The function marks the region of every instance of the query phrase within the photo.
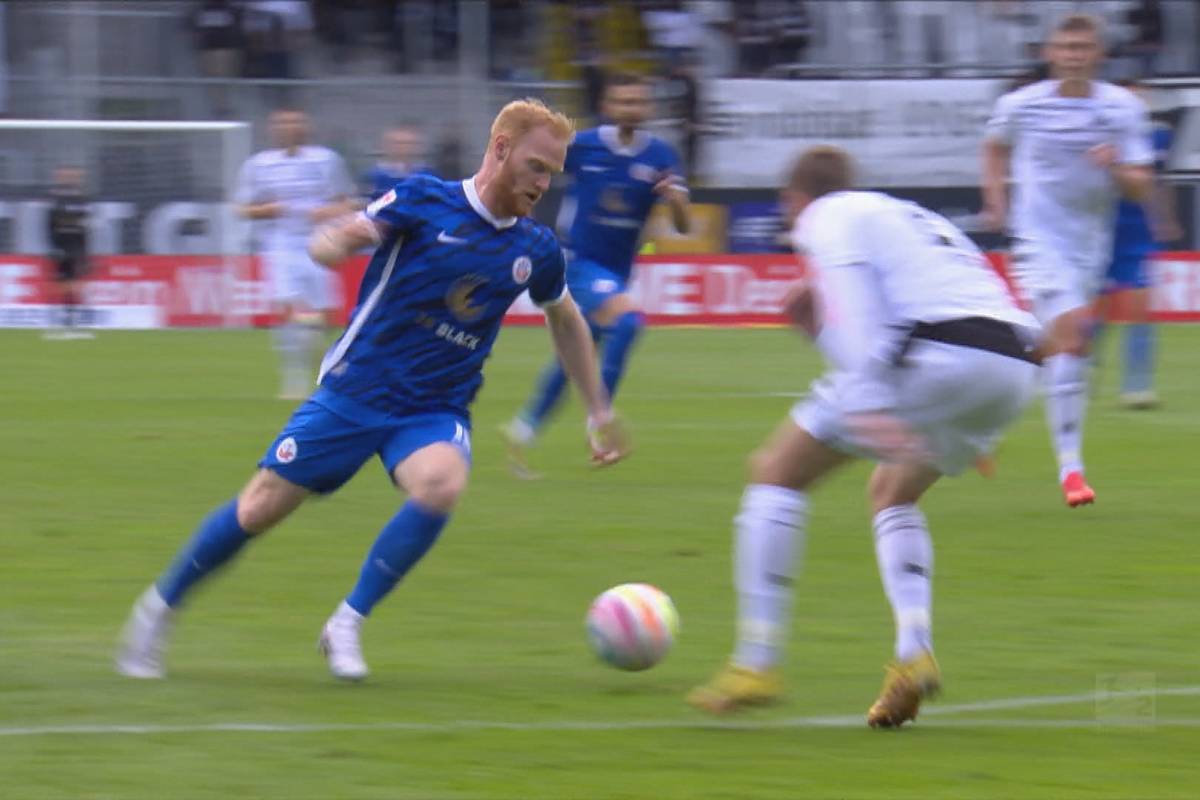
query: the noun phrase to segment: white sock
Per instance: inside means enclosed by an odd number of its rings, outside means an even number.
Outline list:
[[[1058,460],[1060,482],[1071,472],[1083,472],[1082,449],[1082,433],[1087,401],[1087,378],[1088,360],[1074,355],[1058,354],[1046,359],[1044,370],[1046,412],[1048,424]]]
[[[365,617],[343,600],[338,606],[333,615],[333,619],[358,626],[365,620]]]
[[[773,667],[778,661],[790,611],[791,589],[798,554],[802,549],[808,497],[802,492],[772,485],[754,484],[746,488],[736,521],[735,558],[735,584],[738,594],[738,638],[733,663],[760,671]]]
[[[924,515],[914,504],[887,507],[876,515],[873,522],[877,559],[884,590],[892,607],[896,626],[895,656],[897,660],[906,661],[916,657],[923,651],[932,651],[931,622],[933,550]]]

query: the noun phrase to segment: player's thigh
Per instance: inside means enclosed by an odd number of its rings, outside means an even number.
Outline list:
[[[610,328],[625,314],[638,311],[638,306],[628,292],[620,292],[607,297],[588,318],[595,326],[601,328]]]
[[[1002,434],[1023,412],[1035,395],[1038,377],[1038,367],[1029,362],[981,350],[933,342],[919,342],[913,348],[899,378],[897,414],[921,434],[931,455],[930,464],[943,474],[956,475],[992,453]]]
[[[306,309],[323,313],[332,311],[339,304],[341,295],[340,286],[336,272],[321,266],[306,256],[296,266],[300,300]]]
[[[792,417],[783,421],[764,443],[748,459],[749,480],[754,483],[782,486],[798,490],[806,490],[831,471],[852,457],[821,441]]]
[[[305,292],[305,277],[301,255],[293,249],[278,248],[265,251],[262,257],[272,302],[278,305],[290,307],[302,306]]]
[[[252,534],[264,533],[284,519],[303,503],[310,493],[307,489],[292,482],[270,469],[260,468],[238,495],[237,508],[238,523],[245,532]]]
[[[918,463],[884,463],[876,465],[868,482],[867,492],[873,514],[877,514],[883,510],[893,506],[917,503],[927,490],[941,478],[942,474],[936,467]]]
[[[618,274],[593,262],[575,257],[568,266],[568,285],[572,296],[584,316],[595,326],[604,327],[621,315],[615,312],[621,308],[621,303],[629,303],[625,310],[637,310],[627,292],[627,282]],[[601,322],[601,317],[609,322]]]
[[[310,399],[298,407],[258,463],[259,467],[273,472],[289,482],[313,493],[328,494],[338,490],[376,452],[387,431],[377,426],[356,423]]]
[[[453,414],[427,414],[409,418],[394,428],[380,448],[379,456],[394,482],[419,504],[447,513],[453,509],[467,486],[471,462],[470,427],[465,419]]]

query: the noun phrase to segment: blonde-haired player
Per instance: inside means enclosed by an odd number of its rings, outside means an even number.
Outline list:
[[[1046,414],[1059,466],[1058,477],[1066,503],[1072,507],[1093,503],[1096,494],[1083,476],[1082,433],[1087,397],[1088,357],[1092,332],[1091,305],[1100,289],[1111,254],[1113,222],[1118,196],[1145,202],[1153,188],[1153,154],[1147,108],[1129,90],[1095,79],[1102,56],[1102,36],[1097,19],[1078,13],[1059,22],[1044,51],[1052,77],[1020,88],[999,98],[987,127],[983,167],[984,210],[994,230],[1011,229],[1011,272],[1041,322],[1046,325],[1056,351],[1045,363]],[[1007,193],[1010,166],[1014,195],[1010,210]]]
[[[161,653],[174,612],[197,581],[231,559],[248,541],[282,521],[312,495],[333,493],[374,455],[408,500],[384,527],[364,561],[358,581],[325,624],[319,640],[334,677],[358,681],[368,673],[360,645],[360,627],[375,606],[433,545],[466,487],[471,460],[469,407],[482,382],[482,371],[508,307],[525,291],[545,310],[552,339],[587,408],[589,441],[598,464],[620,460],[628,447],[615,422],[598,373],[589,328],[565,288],[564,258],[551,232],[527,216],[562,166],[573,128],[567,119],[535,99],[511,102],[497,116],[480,170],[465,181],[443,181],[430,176],[412,176],[370,204],[359,217],[317,231],[309,245],[313,258],[330,267],[364,246],[375,245],[349,325],[322,361],[318,387],[266,450],[257,472],[237,497],[216,509],[159,580],[137,601],[118,660],[118,670],[133,677],[162,677]]]
[[[879,569],[896,624],[895,654],[880,696],[867,715],[871,727],[894,727],[914,718],[922,700],[938,690],[941,678],[932,647],[932,542],[917,501],[941,476],[957,474],[991,452],[1004,428],[1019,415],[1033,392],[1036,370],[1033,353],[1037,322],[1017,305],[977,248],[947,220],[915,204],[875,192],[853,191],[850,156],[835,148],[817,147],[799,157],[786,192],[794,217],[793,240],[812,276],[792,292],[787,305],[797,324],[815,340],[831,368],[750,461],[750,476],[736,521],[735,579],[738,596],[738,642],[730,663],[713,681],[690,694],[690,703],[717,714],[774,698],[781,692],[778,668],[789,609],[795,562],[802,544],[810,487],[855,456],[878,461],[868,486]]]

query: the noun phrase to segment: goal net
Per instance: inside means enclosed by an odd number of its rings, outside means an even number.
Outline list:
[[[62,167],[82,169],[88,206],[88,251],[93,263],[93,283],[118,281],[136,274],[140,265],[164,286],[156,302],[161,306],[176,299],[175,266],[206,264],[211,275],[238,276],[249,250],[249,226],[234,213],[233,203],[239,169],[252,152],[250,125],[238,122],[190,122],[0,119],[0,254],[10,266],[0,277],[0,305],[48,303],[47,292],[11,283],[14,273],[29,279],[29,269],[38,266],[37,258],[50,254],[48,223],[49,198],[56,170]],[[238,324],[239,308],[222,312],[226,319],[195,324]],[[173,324],[165,317],[171,309],[159,308],[156,324]],[[114,277],[112,267],[118,260],[130,266]],[[93,292],[117,292],[120,287],[98,285]],[[16,315],[36,326],[36,312]],[[229,301],[210,292],[209,304]],[[103,306],[105,297],[92,299]],[[24,264],[24,273],[13,267]]]

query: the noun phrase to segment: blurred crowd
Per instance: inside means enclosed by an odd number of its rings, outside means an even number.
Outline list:
[[[693,61],[700,77],[824,77],[848,66],[916,66],[933,75],[967,66],[1006,65],[1025,58],[1041,39],[1047,16],[1060,14],[1062,3],[1015,0],[970,0],[954,3],[931,0],[876,0],[864,4],[801,0],[489,0],[487,12],[490,76],[504,81],[585,80],[596,63],[617,62],[619,67],[664,72],[679,61]],[[212,77],[283,78],[388,72],[437,72],[458,59],[463,31],[462,6],[457,0],[441,2],[392,0],[199,0],[190,20],[206,73]],[[1160,0],[1099,0],[1087,5],[1109,22],[1109,43],[1116,58],[1132,61],[1141,78],[1157,74],[1172,24],[1197,24],[1185,7]]]

